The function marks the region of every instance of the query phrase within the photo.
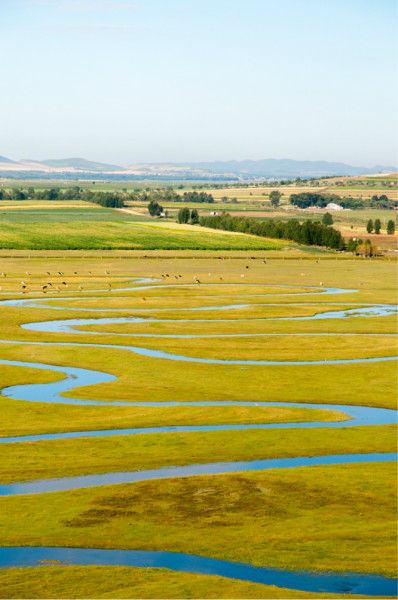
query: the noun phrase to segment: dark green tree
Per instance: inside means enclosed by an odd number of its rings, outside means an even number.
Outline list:
[[[197,209],[192,209],[191,214],[191,224],[199,224],[199,215]]]
[[[395,233],[395,224],[393,220],[389,220],[387,224],[387,234],[392,235]]]
[[[157,201],[153,200],[152,199],[148,205],[148,210],[151,216],[158,216],[163,212],[163,208]]]
[[[19,189],[15,188],[14,188],[11,193],[14,200],[23,200],[25,199],[25,195],[23,191]]]
[[[190,218],[190,211],[188,207],[183,207],[185,208],[181,208],[178,213],[177,218],[178,223],[188,223],[188,222]]]
[[[379,219],[375,219],[374,224],[375,233],[378,234],[380,234],[381,226],[381,220]]]
[[[369,219],[366,226],[366,229],[369,234],[373,232],[374,226],[373,220],[371,219]]]
[[[323,224],[328,226],[333,224],[333,218],[331,214],[327,212],[323,215],[322,222]]]
[[[277,207],[279,205],[281,197],[282,197],[282,193],[277,190],[273,190],[269,195],[270,202],[273,207]]]

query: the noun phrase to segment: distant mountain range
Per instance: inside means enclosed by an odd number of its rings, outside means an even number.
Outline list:
[[[121,170],[123,167],[108,164],[90,161],[83,158],[68,158],[66,159],[52,159],[41,161],[35,161],[39,164],[50,167],[55,169],[72,168],[77,170],[90,171],[100,171],[98,172]],[[24,161],[27,162],[34,162],[32,161]]]
[[[99,180],[104,179],[123,180],[201,180],[242,181],[291,178],[299,177],[303,178],[329,176],[353,176],[395,172],[398,167],[377,165],[371,168],[361,167],[355,167],[339,162],[315,161],[299,161],[288,159],[281,159],[172,163],[145,163],[122,166],[91,161],[81,158],[71,158],[42,160],[22,159],[17,162],[0,155],[0,177],[7,178],[40,179],[88,179]]]
[[[244,178],[280,178],[303,177],[318,177],[328,175],[352,176],[382,172],[394,172],[394,167],[386,167],[378,165],[372,168],[354,167],[343,163],[320,161],[299,161],[288,159],[266,159],[264,160],[224,161],[189,163],[180,163],[137,165],[131,168],[146,168],[150,170],[154,169],[185,170],[193,172],[205,172],[215,174],[230,174]]]

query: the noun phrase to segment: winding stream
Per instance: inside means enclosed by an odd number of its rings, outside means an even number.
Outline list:
[[[45,560],[59,560],[68,564],[91,565],[116,565],[165,567],[178,571],[212,574],[303,591],[365,594],[383,596],[397,594],[397,581],[376,575],[291,572],[184,554],[164,552],[70,548],[0,548],[0,567],[36,565]],[[149,434],[202,431],[290,428],[333,428],[396,423],[396,410],[361,406],[268,402],[110,402],[94,401],[63,396],[67,392],[79,387],[115,381],[116,377],[107,373],[80,368],[10,360],[0,360],[0,364],[49,370],[65,374],[65,378],[52,383],[16,385],[1,390],[3,396],[24,401],[81,405],[123,406],[234,405],[280,406],[341,411],[349,420],[338,421],[259,424],[174,426],[65,432],[0,438],[0,443],[17,443],[27,441],[50,440],[80,437]],[[0,496],[43,493],[164,478],[307,466],[394,461],[396,456],[391,453],[282,458],[241,462],[215,463],[170,467],[132,472],[98,474],[30,481],[0,486]],[[370,335],[347,333],[249,333],[208,335],[117,333],[90,331],[80,331],[73,328],[94,325],[153,322],[191,322],[191,319],[160,319],[150,316],[89,319],[66,319],[24,324],[23,329],[38,332],[91,335],[119,335],[135,337],[184,338],[207,337],[239,337],[289,335]],[[348,359],[287,361],[210,359],[190,357],[142,347],[88,343],[46,342],[0,340],[0,344],[40,345],[112,348],[120,349],[153,359],[226,365],[310,365],[341,364],[397,360],[395,356]],[[398,306],[385,304],[371,305],[356,304],[349,308],[349,303],[342,308],[300,317],[209,319],[194,319],[194,322],[308,320],[384,316],[397,313]],[[36,307],[59,310],[98,311],[102,312],[125,311],[136,313],[168,311],[228,311],[266,304],[225,304],[221,306],[199,306],[194,308],[136,309],[82,308],[52,305],[51,301],[61,301],[59,296],[43,300],[28,298],[0,301],[1,306]],[[358,290],[310,287],[307,292],[258,294],[245,294],[245,297],[354,293]],[[187,284],[157,284],[153,279],[145,278],[131,283],[152,284],[114,289],[109,291],[142,290],[167,287],[187,287]],[[248,286],[248,284],[207,284],[212,286],[239,285]],[[292,288],[305,286],[267,286],[262,287]],[[110,290],[83,290],[90,293]],[[87,300],[96,299],[104,297],[89,296]],[[324,303],[306,304],[317,306]]]
[[[116,550],[44,547],[32,547],[10,548],[0,548],[0,566],[5,567],[38,566],[41,562],[58,560],[63,563],[77,565],[103,565],[166,568],[178,571],[208,575],[216,575],[239,580],[311,592],[319,592],[361,594],[380,596],[393,596],[396,592],[396,584],[395,580],[373,575],[366,575],[351,573],[321,575],[303,571],[295,572],[272,569],[245,564],[179,553],[152,551]]]

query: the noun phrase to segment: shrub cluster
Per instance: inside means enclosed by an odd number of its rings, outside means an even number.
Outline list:
[[[234,217],[226,213],[220,216],[204,216],[200,217],[200,225],[212,228],[245,233],[263,237],[289,240],[308,245],[317,245],[340,250],[344,250],[345,246],[343,238],[340,232],[319,222],[307,220],[302,223],[294,219],[286,221],[269,220],[261,222],[250,218],[242,217]]]
[[[358,239],[350,238],[347,244],[347,250],[354,253],[359,256],[366,257],[379,256],[380,252],[379,248],[368,239],[364,242],[362,239]]]

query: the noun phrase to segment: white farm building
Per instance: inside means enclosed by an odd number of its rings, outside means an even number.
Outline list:
[[[327,210],[344,210],[343,207],[335,203],[328,203],[326,207]]]

